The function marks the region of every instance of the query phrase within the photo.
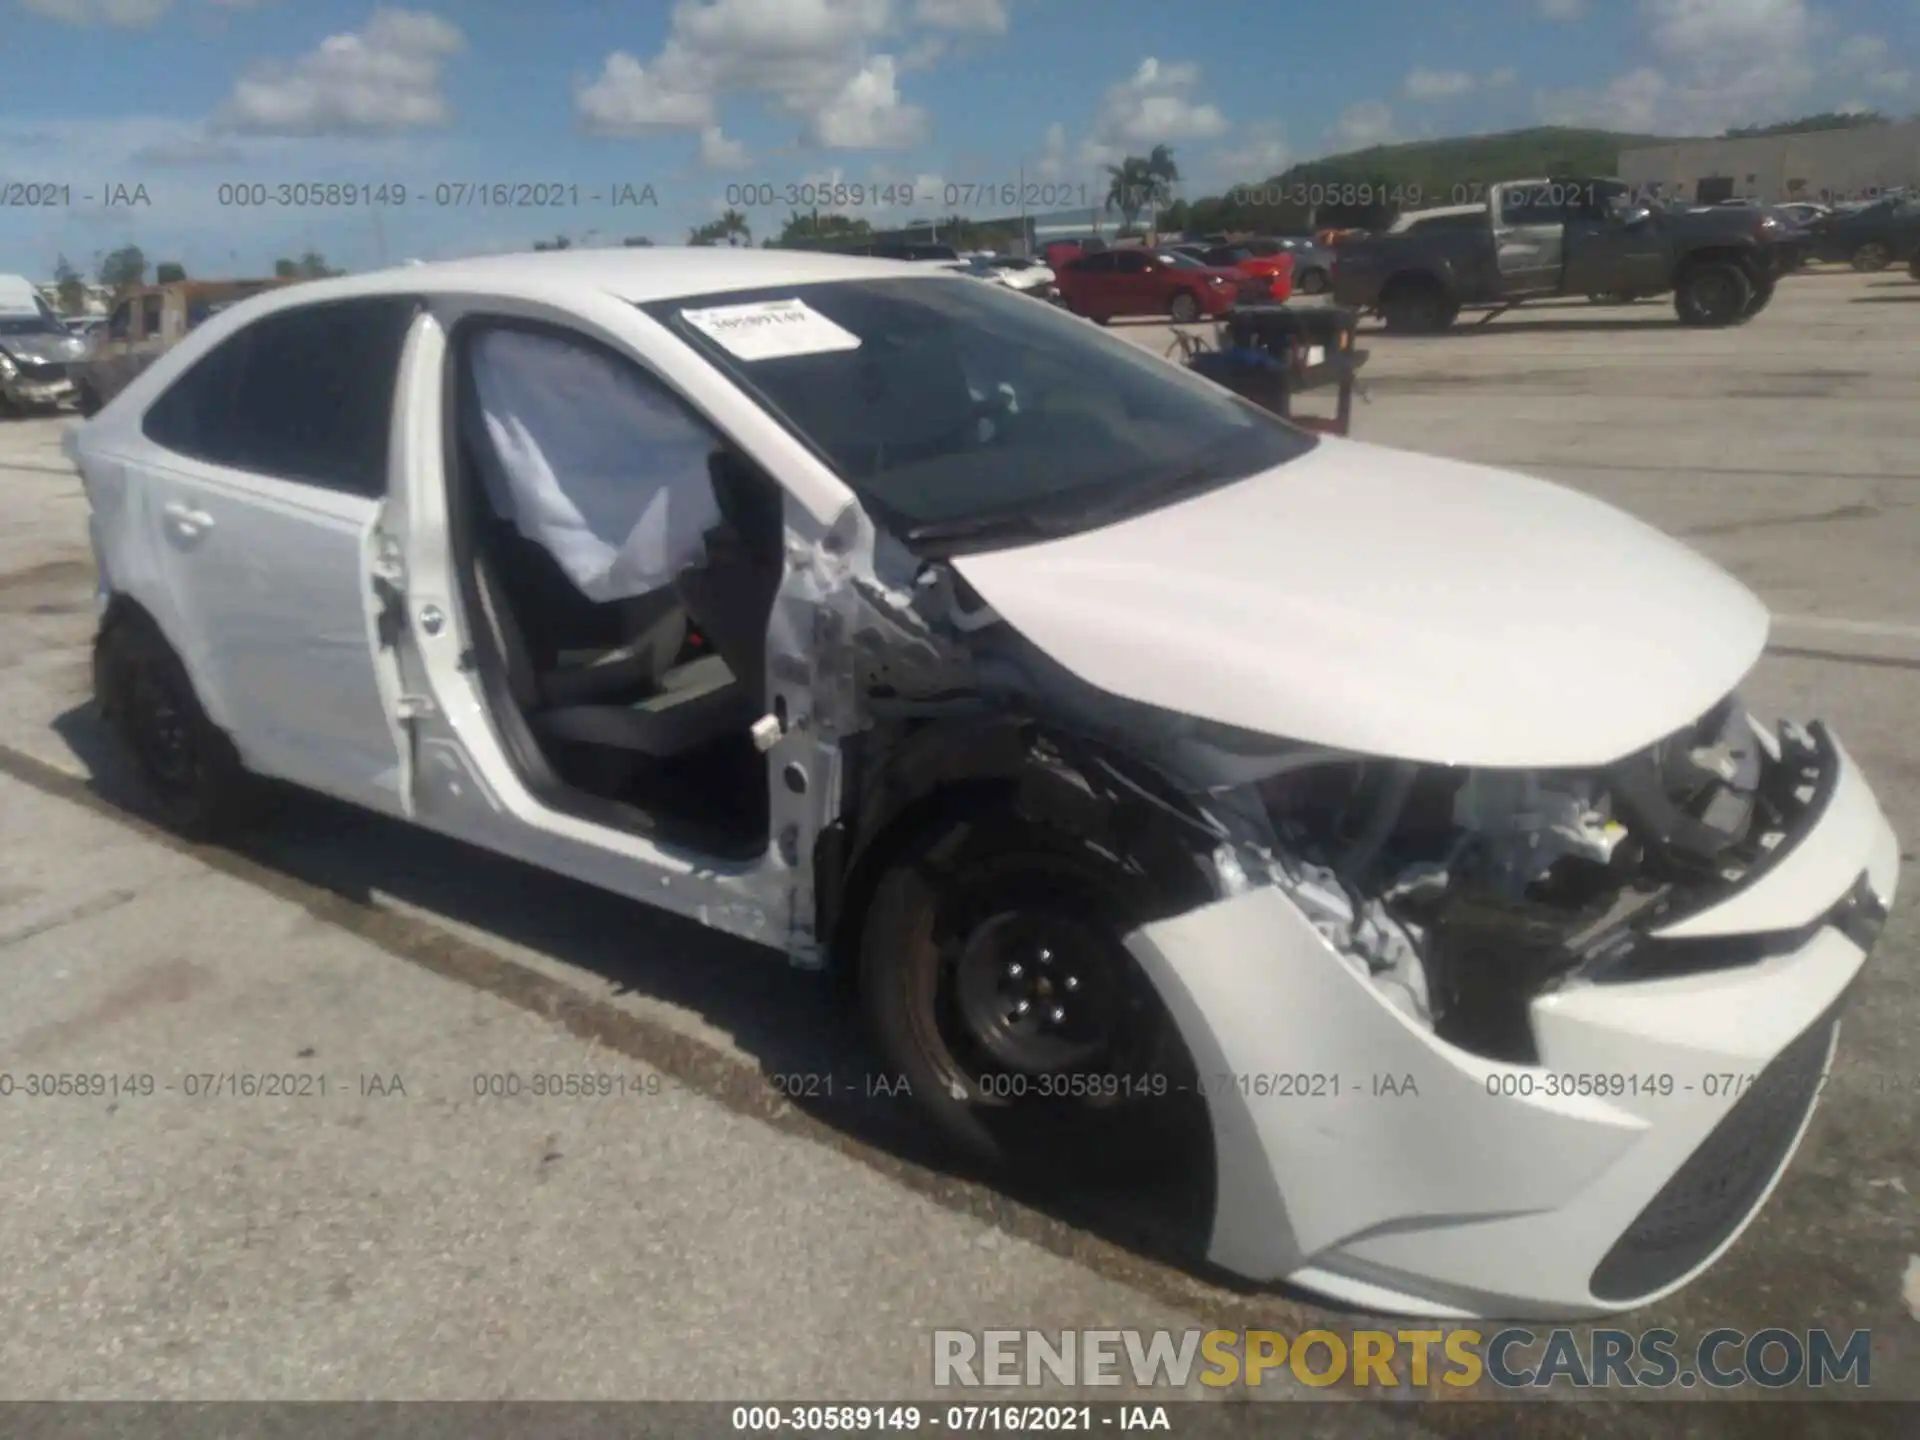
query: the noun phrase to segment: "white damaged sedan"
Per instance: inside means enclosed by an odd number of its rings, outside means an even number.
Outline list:
[[[1768,615],[1742,586],[1676,542],[1578,493],[1521,476],[1305,433],[1135,346],[1000,288],[908,264],[798,253],[652,249],[499,257],[316,282],[248,299],[187,337],[74,434],[103,588],[96,689],[166,819],[196,837],[248,819],[262,777],[305,786],[625,894],[853,978],[883,1062],[959,1149],[985,1164],[1086,1172],[1165,1163],[1169,1136],[1209,1139],[1210,1260],[1255,1281],[1288,1280],[1348,1304],[1435,1316],[1589,1315],[1636,1306],[1685,1284],[1733,1243],[1780,1178],[1809,1122],[1850,990],[1893,902],[1898,845],[1864,778],[1828,730],[1750,717],[1737,692],[1766,643]]]

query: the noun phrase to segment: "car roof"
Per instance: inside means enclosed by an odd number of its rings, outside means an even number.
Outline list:
[[[308,281],[251,297],[247,307],[254,315],[287,306],[382,295],[452,294],[472,290],[494,293],[531,289],[545,293],[608,294],[631,303],[771,286],[924,275],[929,267],[910,262],[809,251],[708,247],[613,247],[502,255],[406,265],[330,279]]]

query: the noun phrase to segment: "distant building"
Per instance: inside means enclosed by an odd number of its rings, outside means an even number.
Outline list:
[[[1920,188],[1920,119],[1903,123],[1732,139],[1685,141],[1624,151],[1620,160],[1620,178],[1636,187],[1697,204],[1712,204],[1727,199],[1750,199],[1765,203],[1815,201],[1824,203],[1863,198],[1902,187]]]

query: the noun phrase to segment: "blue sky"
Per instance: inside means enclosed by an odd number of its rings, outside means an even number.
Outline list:
[[[561,231],[589,244],[638,233],[669,244],[734,200],[771,191],[774,205],[742,205],[759,235],[777,227],[799,185],[853,185],[842,208],[883,224],[931,214],[1001,209],[966,197],[1026,181],[1040,208],[1072,208],[1114,158],[1169,143],[1194,195],[1269,176],[1294,161],[1370,143],[1562,122],[1690,134],[1832,108],[1870,107],[1903,116],[1920,106],[1920,0],[1213,0],[1192,6],[1140,0],[448,0],[386,8],[343,0],[0,0],[0,241],[0,271],[47,275],[58,253],[89,269],[99,253],[130,241],[199,275],[264,272],[275,257],[314,247],[347,266],[518,248]],[[405,186],[404,205],[282,205],[281,185]],[[529,208],[473,201],[473,186],[544,185],[564,203]],[[72,203],[23,207],[20,186],[66,186]],[[232,186],[266,186],[268,205],[221,204],[250,193]]]

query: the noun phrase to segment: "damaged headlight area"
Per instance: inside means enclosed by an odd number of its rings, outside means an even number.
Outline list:
[[[1737,892],[1788,849],[1819,815],[1837,766],[1822,736],[1788,725],[1771,734],[1731,696],[1697,722],[1614,765],[1590,772],[1446,768],[1307,751],[1255,762],[1246,738],[1218,731],[1195,738],[1213,753],[1213,773],[1267,771],[1211,787],[1218,814],[1232,817],[1235,838],[1215,852],[1215,867],[1227,891],[1271,882],[1284,890],[1331,946],[1370,979],[1393,1005],[1449,1042],[1493,1059],[1523,1064],[1538,1060],[1529,1014],[1537,996],[1570,982],[1616,983],[1750,963],[1805,936],[1745,936],[1708,942],[1661,940],[1654,931]],[[1856,929],[1871,921],[1848,913]]]

